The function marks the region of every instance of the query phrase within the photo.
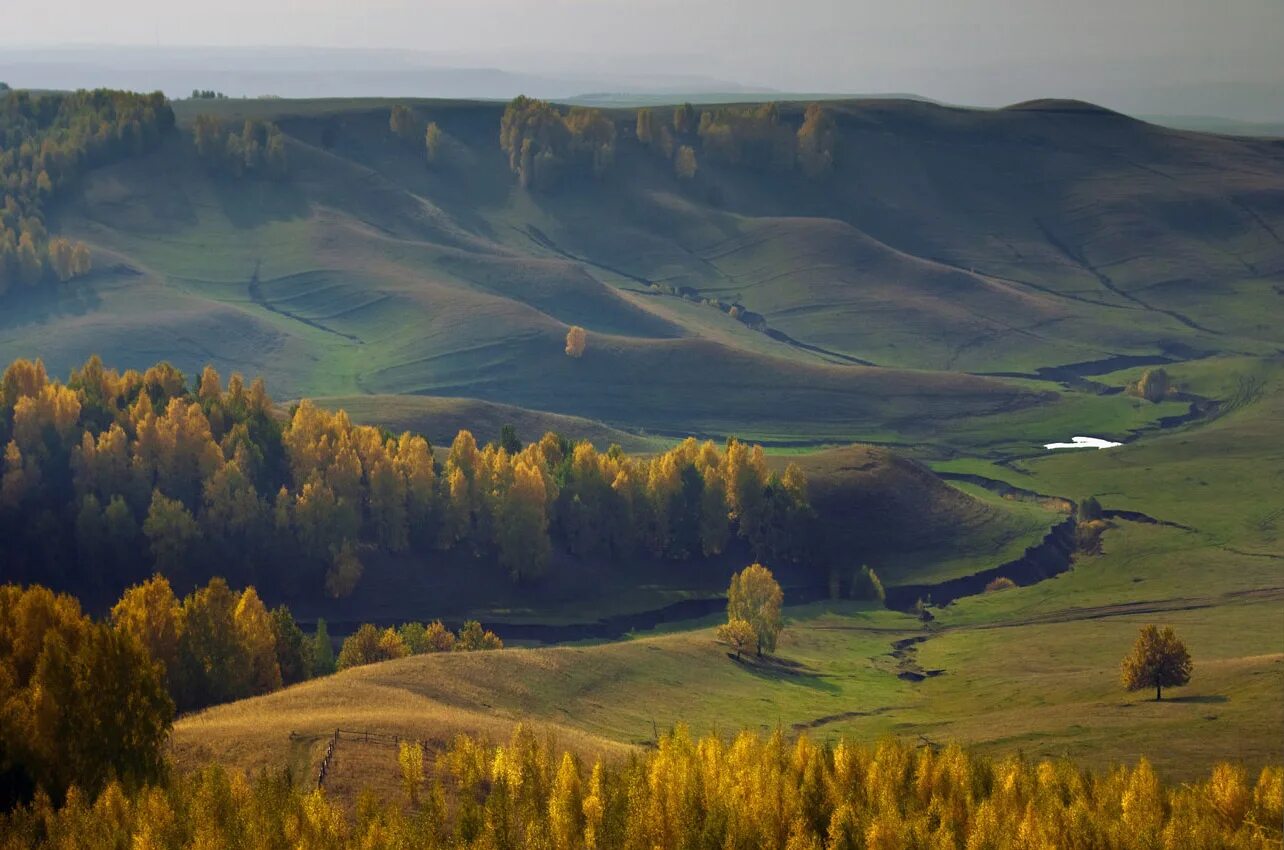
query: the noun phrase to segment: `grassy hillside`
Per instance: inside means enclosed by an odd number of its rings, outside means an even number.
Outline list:
[[[1138,520],[1114,519],[1099,554],[1078,556],[1071,571],[1034,585],[964,598],[934,612],[927,626],[907,615],[841,602],[791,607],[778,658],[766,663],[737,663],[712,639],[712,617],[620,643],[415,658],[379,665],[180,721],[175,735],[182,752],[200,752],[252,765],[258,749],[240,750],[242,739],[270,717],[277,735],[254,740],[280,757],[290,746],[286,728],[319,737],[344,722],[337,713],[313,712],[349,692],[363,695],[354,716],[375,730],[434,729],[439,715],[494,735],[522,717],[557,726],[557,734],[636,745],[650,741],[653,729],[682,721],[699,730],[752,726],[867,738],[890,734],[917,740],[961,740],[987,751],[1036,757],[1066,755],[1099,767],[1146,756],[1167,778],[1190,779],[1219,759],[1232,758],[1255,768],[1284,758],[1277,732],[1284,720],[1277,696],[1284,683],[1284,649],[1279,630],[1281,546],[1276,532],[1278,480],[1284,466],[1278,443],[1281,368],[1278,362],[1226,358],[1173,369],[1184,388],[1224,399],[1219,419],[1107,451],[1072,453],[1000,464],[962,460],[947,464],[1038,491],[1079,497],[1096,493],[1107,509],[1141,512]],[[894,497],[905,500],[884,515],[930,518],[950,508],[961,521],[986,505],[942,484],[918,465],[877,450],[849,449],[802,457],[814,475],[818,502],[860,492],[871,500],[853,510],[855,517]],[[1189,645],[1196,667],[1189,687],[1170,691],[1162,703],[1122,690],[1117,667],[1140,627],[1150,622],[1172,625]],[[388,784],[396,777],[390,751],[346,745],[354,775]],[[1113,384],[1136,376],[1127,372],[1102,378]]]
[[[620,135],[615,166],[601,182],[573,181],[554,194],[518,190],[496,139],[502,104],[416,100],[414,110],[447,134],[442,159],[436,165],[388,133],[388,100],[179,102],[180,124],[207,110],[234,122],[250,116],[277,121],[288,136],[291,178],[283,183],[214,177],[197,161],[188,136],[175,136],[153,154],[95,171],[56,212],[55,227],[93,245],[98,272],[77,286],[9,302],[0,324],[0,356],[40,354],[60,373],[91,352],[133,366],[165,356],[189,371],[204,363],[265,375],[288,396],[402,395],[463,397],[588,418],[633,432],[741,434],[780,444],[869,440],[951,448],[992,446],[1020,410],[1028,425],[1002,437],[1025,443],[1064,437],[1062,426],[1115,433],[1141,425],[1123,399],[1054,394],[1048,385],[966,376],[958,372],[1032,373],[1041,367],[1127,355],[1188,357],[1201,352],[1268,353],[1283,344],[1276,325],[1262,320],[1277,304],[1284,265],[1284,169],[1278,144],[1163,129],[1084,105],[1048,101],[989,112],[894,100],[829,102],[842,139],[836,172],[822,181],[702,162],[697,180],[683,185],[664,161],[631,138],[632,111],[612,110]],[[571,323],[589,329],[589,352],[577,362],[562,355],[562,338]],[[701,300],[738,304],[763,322],[758,331]],[[801,104],[783,104],[783,121],[798,122]]]

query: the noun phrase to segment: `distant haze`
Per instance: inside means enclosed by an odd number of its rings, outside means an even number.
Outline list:
[[[393,96],[508,97],[521,91],[547,97],[568,97],[593,92],[907,92],[954,103],[998,105],[1039,97],[1077,97],[1135,114],[1212,115],[1248,121],[1278,121],[1284,113],[1284,2],[1280,0],[942,0],[656,0],[365,0],[227,0],[216,4],[153,0],[46,0],[7,17],[0,35],[0,80],[26,87],[124,86],[179,95],[196,88],[218,88],[234,96],[389,95]]]

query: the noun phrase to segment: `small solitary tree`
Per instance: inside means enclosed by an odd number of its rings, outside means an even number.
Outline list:
[[[572,326],[567,333],[565,349],[565,353],[572,358],[580,358],[585,351],[587,338],[585,330],[579,326]]]
[[[429,164],[436,163],[440,157],[443,139],[443,133],[435,122],[430,122],[427,126],[425,133],[425,141],[426,157]]]
[[[753,629],[757,656],[775,650],[778,636],[783,627],[781,608],[783,600],[783,592],[770,571],[760,564],[753,564],[733,576],[728,593],[728,625],[737,620],[743,620]]]
[[[1193,665],[1186,646],[1176,635],[1171,627],[1160,628],[1155,625],[1148,625],[1141,629],[1131,653],[1123,660],[1121,670],[1123,683],[1130,692],[1152,687],[1156,689],[1156,701],[1162,700],[1162,688],[1183,686],[1189,682]]]

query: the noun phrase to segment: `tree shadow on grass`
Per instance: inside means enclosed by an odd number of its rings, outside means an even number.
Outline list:
[[[807,668],[799,662],[784,659],[769,657],[758,658],[752,655],[737,657],[734,653],[728,652],[727,657],[743,669],[761,679],[793,684],[831,694],[838,693],[840,689],[822,675]]]
[[[1180,703],[1185,704],[1220,704],[1229,702],[1229,698],[1224,695],[1187,695],[1189,696],[1165,697],[1164,702]]]

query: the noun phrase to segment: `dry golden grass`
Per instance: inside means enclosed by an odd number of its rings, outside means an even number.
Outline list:
[[[180,719],[174,726],[173,751],[180,769],[214,761],[241,770],[279,769],[287,764],[301,782],[314,781],[327,741],[336,729],[361,730],[427,741],[431,751],[441,750],[457,734],[467,733],[494,741],[507,739],[521,717],[494,708],[484,700],[483,682],[499,667],[535,651],[511,650],[503,652],[418,657],[352,670],[256,698],[219,706]],[[340,741],[336,781],[353,787],[345,773],[355,773],[367,779],[380,772],[370,766],[386,764],[394,783],[396,778],[396,751],[392,747],[353,743]],[[554,736],[559,744],[590,760],[624,753],[628,747],[565,725],[532,721],[541,734]],[[434,687],[449,681],[454,687]]]

